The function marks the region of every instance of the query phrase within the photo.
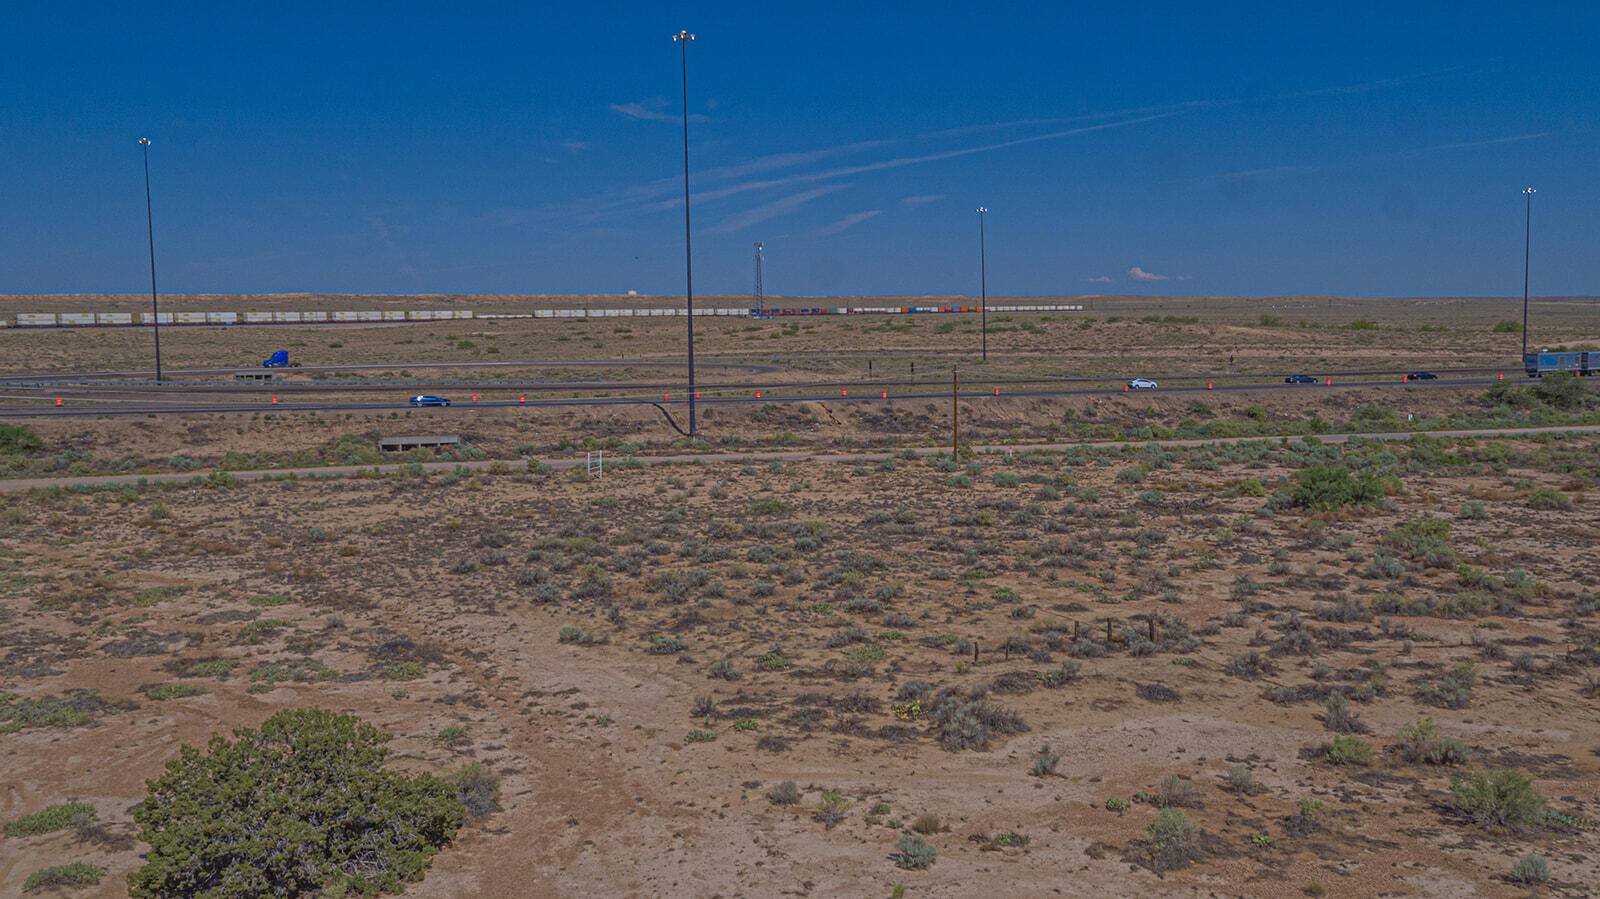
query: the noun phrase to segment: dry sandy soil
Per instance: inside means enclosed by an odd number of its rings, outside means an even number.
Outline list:
[[[1248,480],[1272,489],[1307,458],[1271,443],[1218,451],[1129,451],[977,460],[969,488],[922,461],[887,467],[702,465],[611,472],[599,482],[539,474],[387,479],[11,498],[5,510],[5,689],[21,701],[97,689],[90,727],[29,727],[0,738],[10,775],[1,815],[8,819],[72,797],[93,803],[115,833],[130,834],[128,810],[179,744],[312,703],[356,714],[394,733],[399,767],[443,771],[474,757],[502,772],[502,811],[463,833],[410,895],[679,895],[886,895],[900,881],[912,896],[965,895],[976,883],[1006,883],[1009,895],[1143,893],[1281,896],[1319,882],[1333,895],[1490,895],[1517,892],[1503,877],[1526,851],[1549,856],[1559,892],[1582,896],[1597,875],[1593,829],[1536,826],[1516,835],[1473,826],[1451,803],[1448,769],[1401,761],[1393,735],[1421,713],[1473,748],[1474,763],[1523,769],[1564,814],[1597,816],[1595,663],[1593,440],[1548,444],[1489,441],[1359,450],[1392,457],[1402,488],[1383,512],[1265,514]],[[1138,862],[1151,805],[1108,812],[1105,800],[1156,792],[1171,774],[1193,780],[1206,857],[1161,879]],[[937,721],[896,717],[893,704],[913,682],[995,702],[1020,733],[994,733],[985,748],[943,749]],[[0,842],[0,887],[13,892],[33,869],[79,859],[110,868],[98,895],[118,895],[138,845],[84,843],[62,833]],[[1447,520],[1458,559],[1499,579],[1474,587],[1382,543],[1391,529],[1426,514]],[[1327,764],[1321,695],[1346,690],[1379,751],[1371,767]],[[900,829],[926,813],[940,818],[931,870],[899,871],[889,859]],[[1466,708],[1431,707],[1424,690],[1464,660],[1477,666]],[[835,827],[812,820],[822,790],[838,790],[852,805]],[[1260,792],[1228,793],[1221,776],[1236,765],[1252,771]],[[799,806],[775,807],[764,794],[783,779],[801,786]],[[204,688],[194,696],[154,701],[150,688],[175,682]],[[1053,776],[1029,774],[1044,743],[1061,754]],[[233,660],[222,677],[184,677],[197,661]],[[1540,486],[1575,503],[1566,511],[1533,508]],[[1327,805],[1310,830],[1294,822],[1303,798]],[[1027,845],[987,851],[979,836],[1024,834]],[[1228,673],[1253,651],[1266,661],[1248,677]],[[596,644],[560,643],[564,626],[592,635]],[[1369,571],[1378,553],[1398,558],[1399,571]],[[710,666],[725,660],[739,679],[716,678]],[[465,728],[464,743],[441,742],[446,727]]]
[[[1509,872],[1530,851],[1549,859],[1550,895],[1589,896],[1600,877],[1600,599],[1597,438],[1420,440],[1339,447],[1268,441],[1191,449],[1148,445],[893,463],[744,463],[739,453],[769,446],[895,447],[949,439],[942,405],[902,402],[719,408],[704,422],[717,457],[703,464],[608,469],[601,480],[514,463],[499,472],[287,481],[0,494],[0,821],[74,799],[93,804],[105,829],[0,839],[0,892],[14,896],[32,871],[79,860],[108,868],[100,884],[70,895],[120,896],[142,850],[128,812],[179,746],[311,704],[355,714],[393,734],[393,766],[444,773],[477,759],[501,774],[500,810],[464,829],[407,896],[892,896],[971,895],[1413,896],[1524,895]],[[225,453],[326,456],[342,435],[394,428],[457,429],[500,459],[590,437],[664,450],[676,437],[655,412],[450,411],[388,416],[245,415],[19,421],[93,471],[133,456],[157,469],[183,454],[206,476]],[[1125,430],[1192,417],[1350,420],[1364,406],[1431,416],[1483,409],[1476,392],[1397,390],[1205,394],[1206,414],[1191,395],[964,401],[967,439],[1043,439],[1076,421]],[[1482,767],[1520,770],[1562,816],[1508,829],[1477,823],[1453,798],[1450,779]],[[1095,322],[1096,341],[1133,340],[1139,366],[1160,361],[1162,334],[1221,327],[1252,335],[1250,364],[1267,367],[1274,340],[1303,329],[1258,324],[1256,308],[1240,323]],[[1380,504],[1317,512],[1287,501],[1306,465],[1333,461],[1385,478]],[[1146,837],[1158,803],[1172,804],[1203,830],[1192,864],[1159,872]],[[1460,767],[1407,761],[1395,737],[1424,714],[1472,753]],[[938,859],[924,871],[896,867],[894,845],[921,818]],[[1374,745],[1370,764],[1332,764],[1326,750],[1343,727]],[[860,339],[823,322],[774,342],[838,349]],[[83,720],[36,726],[20,710],[70,695]],[[914,324],[907,351],[924,352],[940,322]],[[818,820],[825,790],[849,804],[836,821]],[[1305,328],[1306,338],[1358,339],[1372,331]],[[794,780],[800,802],[775,805],[768,791]],[[1060,757],[1036,777],[1043,746]],[[112,349],[80,367],[111,366]]]

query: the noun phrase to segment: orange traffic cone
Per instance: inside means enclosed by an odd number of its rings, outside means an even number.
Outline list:
[[[55,404],[58,408],[64,405],[62,398],[58,397]]]
[[[271,404],[278,404],[279,401],[277,396],[275,395],[271,397]]]
[[[756,398],[761,398],[761,391],[758,389],[755,393]]]
[[[887,397],[887,391],[883,389],[882,394],[882,398],[886,399]]]
[[[1208,391],[1213,389],[1213,382],[1208,381],[1207,387]]]
[[[519,403],[525,403],[526,399],[525,394],[521,394],[519,397]]]
[[[841,396],[847,396],[847,388],[841,388]]]

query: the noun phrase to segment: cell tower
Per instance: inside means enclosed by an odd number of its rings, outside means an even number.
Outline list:
[[[758,313],[764,313],[763,263],[763,243],[757,240],[754,244],[755,250],[755,279],[754,296],[755,308]]]

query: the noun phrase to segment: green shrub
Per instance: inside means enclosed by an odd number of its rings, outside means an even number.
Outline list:
[[[453,784],[426,772],[412,777],[383,769],[389,736],[349,715],[314,708],[282,711],[268,718],[260,729],[236,728],[233,739],[214,735],[205,752],[185,745],[159,778],[148,781],[149,795],[132,812],[149,849],[146,865],[128,876],[129,895],[141,899],[195,893],[199,888],[216,895],[289,895],[321,891],[398,892],[402,883],[421,879],[429,859],[454,836],[466,812]]]
[[[44,442],[29,427],[17,425],[0,425],[0,455],[17,455],[42,451],[45,447]]]
[[[1514,769],[1489,769],[1476,771],[1465,777],[1451,777],[1450,789],[1459,808],[1470,815],[1479,825],[1515,829],[1537,820],[1547,801],[1533,787],[1533,779]]]
[[[1496,323],[1492,330],[1495,333],[1520,333],[1522,329],[1521,323],[1513,319],[1504,319]]]
[[[6,837],[24,837],[62,830],[93,822],[98,814],[92,805],[79,802],[70,802],[64,804],[54,805],[6,823],[4,830]]]
[[[1190,820],[1184,812],[1175,808],[1162,808],[1147,829],[1142,860],[1156,873],[1183,868],[1204,856],[1201,844],[1202,829]]]
[[[1440,737],[1436,725],[1430,715],[1403,726],[1396,739],[1396,746],[1403,760],[1412,763],[1421,763],[1452,766],[1465,764],[1471,761],[1471,750],[1467,745],[1457,740]]]
[[[1511,873],[1511,879],[1520,884],[1532,886],[1543,884],[1548,882],[1550,878],[1549,868],[1546,859],[1536,853],[1529,853],[1520,859],[1513,867]]]
[[[929,844],[923,836],[915,833],[901,834],[895,845],[896,851],[892,857],[897,867],[910,870],[922,870],[931,867],[937,859],[937,849]]]
[[[824,824],[829,829],[844,819],[846,813],[853,805],[839,793],[834,791],[825,791],[821,796],[813,816],[814,819]]]
[[[81,862],[75,862],[67,865],[50,867],[33,873],[28,877],[23,886],[23,892],[33,892],[45,889],[98,884],[106,872],[106,868]]]
[[[451,778],[455,786],[456,797],[463,807],[465,823],[471,823],[500,810],[499,797],[499,775],[482,762],[474,761],[463,765]]]
[[[1337,736],[1326,750],[1326,759],[1330,764],[1366,766],[1371,763],[1373,752],[1372,743],[1353,735]]]
[[[1345,465],[1328,463],[1311,465],[1296,474],[1297,485],[1292,492],[1293,501],[1298,505],[1316,510],[1332,510],[1348,505],[1372,505],[1382,499],[1384,492],[1381,482],[1374,474],[1366,473],[1357,478]]]
[[[789,780],[778,784],[766,794],[769,801],[775,805],[782,806],[790,806],[798,803],[800,799],[800,792],[795,781]]]

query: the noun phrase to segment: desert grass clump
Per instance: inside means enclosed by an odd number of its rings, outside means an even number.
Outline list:
[[[1451,777],[1450,788],[1457,806],[1481,826],[1494,827],[1515,831],[1538,819],[1547,801],[1534,787],[1532,778],[1514,769],[1480,769],[1465,777]]]
[[[1437,682],[1421,682],[1416,687],[1416,699],[1426,704],[1448,709],[1464,709],[1470,706],[1472,690],[1476,676],[1476,666],[1469,661],[1462,660],[1451,671],[1441,676]]]
[[[911,827],[914,832],[924,835],[932,835],[940,832],[943,824],[937,815],[930,813],[923,813],[914,820]]]
[[[964,702],[953,693],[945,693],[934,702],[932,716],[940,744],[947,751],[956,752],[968,749],[987,751],[994,736],[1021,734],[1029,728],[1020,716],[996,704],[979,699],[975,699]]]
[[[923,870],[932,866],[937,858],[937,849],[929,844],[923,836],[915,833],[908,833],[901,836],[897,841],[895,847],[896,851],[891,857],[898,868],[910,870]]]
[[[1278,670],[1275,662],[1255,651],[1251,651],[1242,655],[1231,657],[1224,668],[1231,675],[1249,680],[1254,680],[1264,676],[1274,675]]]

